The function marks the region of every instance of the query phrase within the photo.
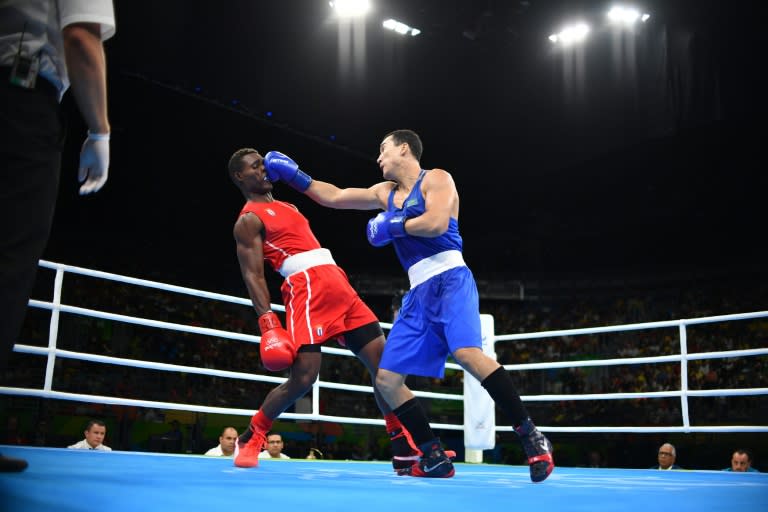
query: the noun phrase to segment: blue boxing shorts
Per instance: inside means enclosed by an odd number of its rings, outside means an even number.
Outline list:
[[[478,292],[474,278],[468,267],[462,266],[449,269],[418,285],[405,294],[399,314],[387,338],[379,367],[399,374],[443,378],[447,356],[460,348],[473,347],[482,348]]]

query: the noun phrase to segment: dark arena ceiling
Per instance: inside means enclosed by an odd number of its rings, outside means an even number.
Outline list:
[[[409,127],[422,135],[424,168],[441,167],[453,174],[462,198],[460,220],[468,263],[478,275],[542,272],[760,264],[766,256],[761,239],[765,219],[761,128],[765,104],[761,65],[765,61],[756,3],[705,0],[651,1],[636,4],[650,19],[631,28],[619,29],[606,23],[607,1],[561,1],[371,0],[372,10],[363,21],[338,20],[328,2],[304,0],[193,2],[116,1],[117,34],[105,44],[109,71],[112,160],[108,185],[96,197],[77,197],[76,157],[83,127],[68,96],[65,102],[71,121],[57,216],[46,259],[138,276],[163,275],[167,280],[218,289],[242,289],[230,231],[243,199],[225,176],[229,154],[242,146],[280,150],[294,157],[308,174],[340,185],[369,186],[381,178],[375,160],[380,139],[390,130]],[[377,212],[345,212],[322,209],[287,187],[276,187],[276,197],[295,203],[308,216],[319,239],[352,274],[401,275],[391,249],[373,249],[364,238],[365,221]],[[547,39],[573,18],[592,25],[588,40],[565,49]],[[402,36],[381,27],[388,17],[421,29],[418,36]]]

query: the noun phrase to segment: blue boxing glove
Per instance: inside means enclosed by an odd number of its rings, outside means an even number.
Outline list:
[[[370,244],[376,247],[382,247],[388,244],[395,238],[400,238],[406,236],[405,226],[406,216],[390,211],[380,212],[376,217],[369,220],[367,227],[367,237]]]
[[[288,156],[276,151],[269,151],[264,158],[264,163],[269,181],[273,182],[282,181],[301,192],[305,192],[309,187],[313,179],[298,168],[298,164]]]

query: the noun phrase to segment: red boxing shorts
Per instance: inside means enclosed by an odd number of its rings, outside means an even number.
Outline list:
[[[360,298],[350,284],[344,271],[338,266],[331,264],[324,264],[294,273],[286,277],[281,289],[286,312],[286,329],[296,345],[318,344],[352,330],[379,320]]]

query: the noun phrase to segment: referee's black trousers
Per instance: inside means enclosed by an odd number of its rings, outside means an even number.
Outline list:
[[[44,79],[38,77],[36,89],[25,89],[9,84],[9,68],[0,68],[0,370],[6,368],[22,327],[30,294],[34,284],[39,261],[47,244],[53,220],[59,182],[65,128],[55,88]]]

